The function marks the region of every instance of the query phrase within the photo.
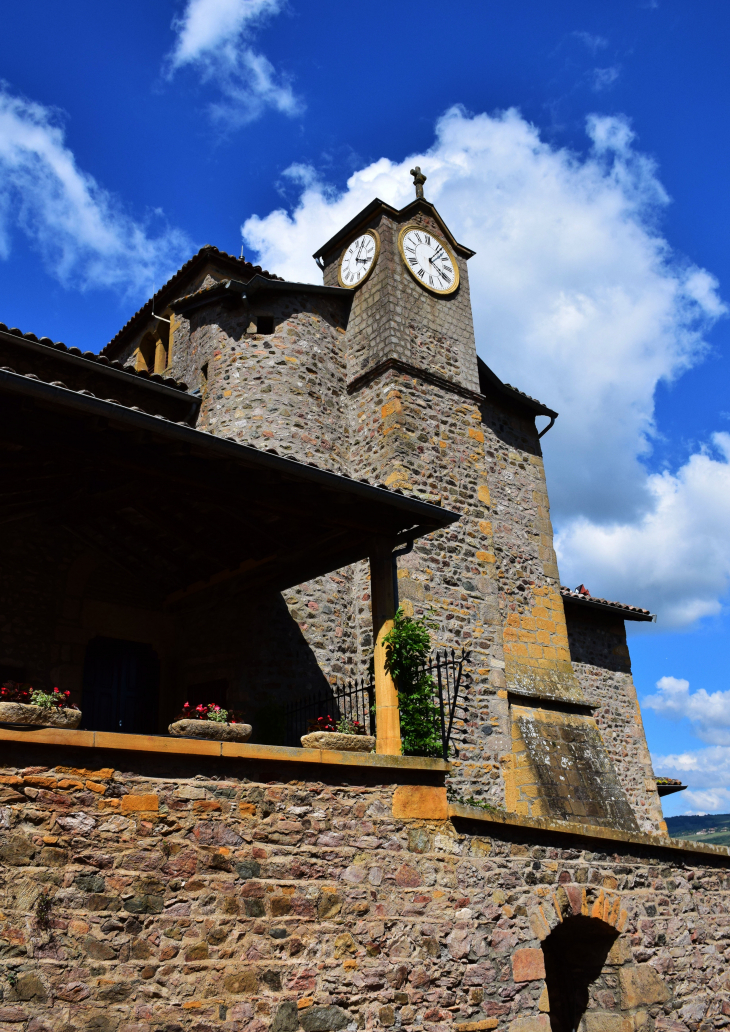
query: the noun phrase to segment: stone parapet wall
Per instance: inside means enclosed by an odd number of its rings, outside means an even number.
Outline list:
[[[594,714],[606,748],[633,808],[640,828],[650,832],[666,832],[657,786],[643,725],[640,708],[632,676],[624,622],[620,615],[598,613],[567,603],[565,607],[572,664],[587,701],[597,707]]]
[[[557,929],[594,928],[605,945],[601,969],[589,987],[583,1032],[696,1032],[729,1024],[730,998],[726,981],[730,857],[622,841],[561,834],[557,826],[540,829],[448,816],[438,772],[292,765],[83,750],[4,742],[0,794],[0,961],[2,967],[0,1027],[31,1032],[140,1032],[144,1029],[247,1032],[376,1028],[522,1032],[549,1032],[550,935]]]

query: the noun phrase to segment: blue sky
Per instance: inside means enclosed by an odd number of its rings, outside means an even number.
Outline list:
[[[499,375],[561,411],[544,443],[563,582],[586,583],[594,594],[651,607],[660,619],[631,637],[635,675],[657,771],[687,779],[691,791],[668,798],[665,812],[730,811],[730,689],[726,672],[730,562],[729,248],[728,5],[722,0],[484,0],[454,4],[371,1],[366,5],[290,0],[108,0],[103,4],[40,1],[32,5],[3,4],[0,110],[0,321],[96,352],[158,285],[204,242],[247,256],[290,278],[317,279],[311,252],[376,194],[401,205],[412,195],[407,169],[417,160],[429,177],[425,190],[461,240],[478,251],[470,266],[479,351]]]

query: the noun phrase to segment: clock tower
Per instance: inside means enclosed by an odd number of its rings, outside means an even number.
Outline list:
[[[315,254],[327,285],[349,287],[354,296],[344,338],[350,473],[459,512],[460,521],[415,543],[398,561],[398,595],[405,614],[426,616],[434,646],[469,650],[472,681],[457,713],[453,790],[535,816],[591,808],[591,820],[633,821],[626,797],[606,754],[570,659],[536,418],[539,414],[555,419],[556,413],[503,382],[477,357],[469,289],[468,262],[475,252],[457,241],[433,204],[423,196],[424,175],[415,168],[416,199],[400,211],[377,198]],[[359,567],[354,573],[353,614],[363,667],[371,652],[368,570]],[[566,763],[575,770],[574,749],[580,751],[583,784],[568,784],[561,773]],[[601,781],[603,803],[596,804],[595,784]]]

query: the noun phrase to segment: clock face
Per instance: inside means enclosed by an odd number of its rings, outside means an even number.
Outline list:
[[[404,262],[414,277],[428,289],[439,294],[448,294],[455,290],[459,282],[459,273],[455,258],[444,242],[423,228],[411,226],[403,228],[399,240],[399,246]]]
[[[359,286],[366,278],[372,270],[378,257],[380,246],[379,236],[374,230],[369,230],[359,236],[348,245],[341,258],[338,278],[342,286],[353,288]]]

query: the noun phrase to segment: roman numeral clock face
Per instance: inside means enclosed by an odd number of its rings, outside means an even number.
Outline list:
[[[378,234],[373,230],[367,230],[348,245],[342,255],[338,275],[341,286],[353,288],[362,284],[374,267],[380,250],[380,242]]]
[[[424,229],[411,226],[402,229],[399,239],[399,248],[405,264],[415,279],[432,292],[439,294],[449,294],[457,288],[459,281],[458,267],[455,258],[445,243]]]

